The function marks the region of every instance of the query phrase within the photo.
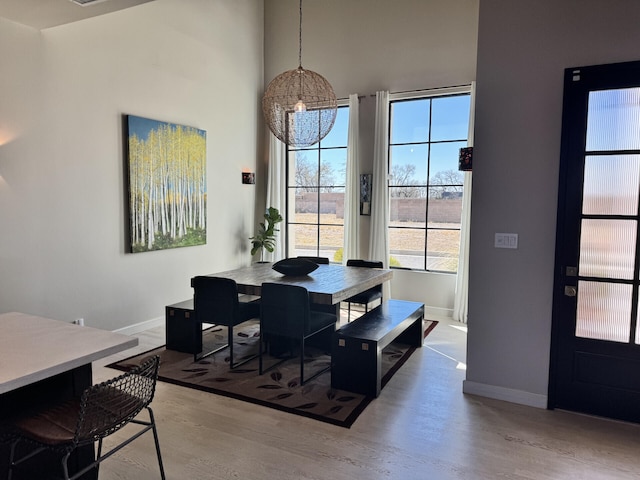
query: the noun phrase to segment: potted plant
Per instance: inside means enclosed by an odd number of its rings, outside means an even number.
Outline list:
[[[269,252],[273,252],[275,247],[275,232],[280,231],[275,228],[276,224],[284,221],[278,209],[270,206],[264,216],[265,222],[260,222],[257,234],[254,236],[249,238],[252,244],[251,254],[253,257],[259,250],[261,253],[261,257],[260,261],[264,263],[264,252],[265,248]]]

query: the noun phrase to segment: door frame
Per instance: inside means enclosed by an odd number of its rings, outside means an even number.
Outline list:
[[[566,274],[566,266],[578,266],[580,250],[573,245],[569,248],[567,238],[579,238],[580,228],[581,203],[568,200],[574,198],[581,198],[584,184],[584,167],[578,174],[571,170],[577,163],[584,160],[585,154],[588,102],[584,101],[584,96],[597,89],[593,83],[605,83],[610,78],[615,78],[615,87],[602,87],[620,89],[640,86],[640,61],[566,68],[564,74],[563,106],[557,212],[551,339],[548,394],[547,408],[552,409],[558,407],[558,384],[560,380],[559,363],[567,352],[561,351],[561,340],[570,327],[575,335],[575,316],[576,302],[575,297],[567,297],[564,290],[566,286],[577,286],[578,277]],[[575,78],[581,79],[583,75],[588,75],[589,79],[576,88]],[[572,316],[574,320],[569,326],[566,320]],[[578,118],[582,119],[583,123],[573,122]],[[578,180],[573,175],[581,175]],[[635,253],[640,256],[640,249]],[[581,148],[575,148],[577,143]]]

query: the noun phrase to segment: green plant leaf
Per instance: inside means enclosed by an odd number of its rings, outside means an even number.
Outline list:
[[[268,252],[274,252],[276,242],[274,233],[280,231],[274,227],[276,224],[282,222],[283,218],[280,214],[277,208],[269,207],[264,215],[265,222],[260,222],[255,236],[249,238],[252,244],[251,253],[252,256],[265,248]]]

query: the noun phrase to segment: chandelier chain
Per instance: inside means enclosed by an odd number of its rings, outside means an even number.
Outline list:
[[[302,59],[302,0],[300,0],[299,3],[299,68],[302,68],[301,57]]]
[[[334,125],[337,114],[337,100],[331,84],[321,75],[310,70],[305,70],[302,66],[302,0],[299,0],[299,49],[298,53],[299,67],[294,70],[288,70],[275,77],[268,85],[262,99],[262,109],[265,120],[270,130],[276,137],[287,145],[295,147],[307,147],[315,144],[325,137]]]

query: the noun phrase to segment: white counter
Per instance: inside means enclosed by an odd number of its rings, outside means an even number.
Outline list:
[[[0,315],[0,394],[34,383],[87,364],[120,351],[136,346],[139,339],[130,336],[45,318],[14,312]]]

